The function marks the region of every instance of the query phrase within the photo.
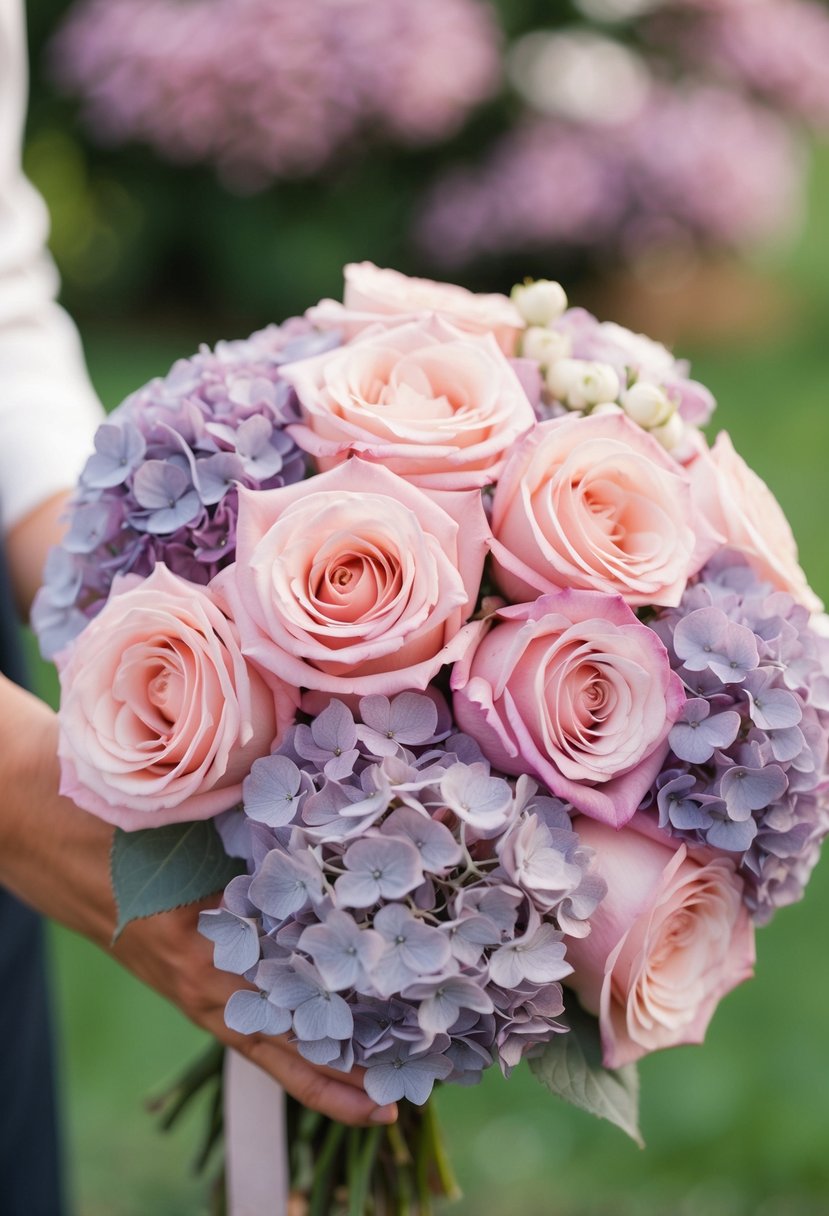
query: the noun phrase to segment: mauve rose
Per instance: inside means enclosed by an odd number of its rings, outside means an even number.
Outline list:
[[[677,605],[690,575],[696,572],[712,553],[718,539],[707,528],[695,532],[691,480],[655,439],[622,414],[587,417],[571,416],[540,423],[514,448],[499,478],[491,515],[496,582],[510,600],[521,602],[560,588],[573,587],[620,595],[631,605]]]
[[[497,478],[509,447],[536,423],[532,406],[513,368],[490,335],[466,335],[434,316],[390,329],[368,332],[351,344],[287,366],[282,374],[296,389],[305,422],[287,428],[296,442],[325,470],[355,454],[379,464],[423,488],[458,490],[484,486]]]
[[[265,492],[239,491],[236,563],[218,576],[238,622],[244,653],[296,686],[340,695],[391,694],[406,689],[424,689],[444,664],[460,659],[483,626],[466,623],[476,603],[489,533],[479,492],[436,492],[430,496],[383,468],[355,459],[303,483]]]
[[[518,337],[525,327],[522,317],[510,299],[499,293],[474,293],[458,285],[407,276],[393,269],[382,269],[369,262],[347,264],[344,270],[345,284],[343,304],[327,299],[309,309],[306,315],[313,324],[323,329],[335,328],[341,332],[345,341],[350,341],[370,325],[396,325],[408,320],[414,320],[425,313],[433,313],[449,320],[457,329],[474,334],[492,334],[506,355],[514,355]]]
[[[621,831],[578,817],[573,824],[584,844],[596,851],[591,868],[607,883],[607,894],[591,917],[591,933],[583,939],[568,939],[567,954],[575,972],[567,980],[587,1010],[599,1016],[604,1065],[616,1069],[660,1048],[702,1041],[717,1004],[725,994],[752,975],[755,954],[753,926],[743,900],[743,884],[730,857],[692,857],[683,843],[678,848],[641,814]]]
[[[498,623],[453,670],[454,710],[458,726],[476,740],[493,766],[507,773],[532,773],[556,794],[586,814],[618,827],[629,820],[655,779],[668,748],[667,735],[686,701],[681,681],[671,670],[666,650],[654,632],[639,622],[620,597],[592,592],[566,591],[498,611]]]
[[[819,612],[824,605],[809,585],[799,562],[796,543],[790,526],[776,498],[766,484],[745,462],[735,450],[727,432],[721,432],[709,452],[703,451],[691,467],[691,473],[699,487],[698,497],[712,525],[722,533],[726,544],[742,553],[757,573],[777,588],[788,592],[811,611]]]
[[[237,630],[208,589],[186,582],[159,563],[146,580],[116,580],[108,603],[58,659],[61,687],[60,729],[61,791],[83,808],[127,830],[207,818],[229,808],[240,800],[242,783],[255,759],[268,753],[294,719],[299,697],[280,680],[255,670],[242,656]]]

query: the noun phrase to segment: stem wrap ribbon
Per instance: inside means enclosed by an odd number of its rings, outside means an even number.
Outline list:
[[[228,1050],[225,1057],[224,1092],[225,1139],[228,1216],[286,1216],[288,1208],[289,1182],[287,1159],[284,1092],[272,1077],[233,1050]]]

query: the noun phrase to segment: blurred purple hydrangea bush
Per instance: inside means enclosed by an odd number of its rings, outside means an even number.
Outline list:
[[[470,111],[499,88],[499,32],[490,7],[478,0],[340,0],[192,0],[81,0],[70,12],[52,48],[53,71],[64,90],[81,97],[84,121],[102,143],[145,142],[166,159],[183,163],[208,162],[215,165],[225,186],[240,191],[263,189],[274,179],[311,176],[371,140],[416,145],[445,139],[456,133]]]
[[[133,302],[141,292],[213,293],[215,305],[282,315],[297,311],[308,295],[331,295],[335,266],[358,257],[424,274],[462,273],[479,287],[505,286],[526,269],[527,257],[554,259],[558,273],[602,281],[620,268],[664,265],[690,273],[703,255],[738,255],[789,240],[804,218],[810,134],[825,132],[829,123],[829,12],[813,0],[580,0],[572,6],[517,6],[506,0],[320,0],[76,0],[51,36],[42,33],[52,86],[74,102],[87,143],[81,148],[66,105],[33,107],[31,171],[55,213],[55,248],[69,292],[98,307],[104,288]],[[79,210],[90,228],[83,243],[72,238]],[[171,278],[166,268],[182,260],[197,272]],[[190,172],[172,173],[146,150]]]

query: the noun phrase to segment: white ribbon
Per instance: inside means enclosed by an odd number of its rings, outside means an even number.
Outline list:
[[[286,1216],[288,1209],[289,1179],[287,1159],[284,1092],[271,1076],[233,1050],[228,1050],[225,1057],[224,1084],[225,1158],[227,1185],[228,1216]]]

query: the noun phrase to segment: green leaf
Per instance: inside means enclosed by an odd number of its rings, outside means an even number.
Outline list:
[[[639,1080],[635,1065],[631,1064],[614,1071],[604,1068],[601,1062],[601,1046],[597,1019],[576,1008],[568,1011],[567,1020],[571,1029],[566,1033],[556,1035],[539,1056],[529,1061],[532,1072],[550,1091],[579,1108],[615,1124],[635,1141],[639,1147],[645,1147],[639,1128]]]
[[[242,869],[239,860],[228,857],[213,823],[207,820],[129,832],[116,828],[111,853],[111,873],[119,920],[112,941],[116,941],[129,922],[194,902],[223,889]]]

